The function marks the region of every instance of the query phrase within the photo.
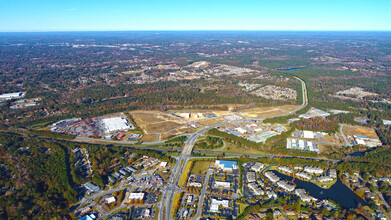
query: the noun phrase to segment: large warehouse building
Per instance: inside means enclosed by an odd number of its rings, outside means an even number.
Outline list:
[[[123,131],[131,129],[133,129],[133,125],[126,119],[122,117],[112,117],[110,118],[106,118],[102,119],[102,122],[105,133],[109,133],[119,131]]]

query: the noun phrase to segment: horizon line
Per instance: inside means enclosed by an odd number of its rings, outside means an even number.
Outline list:
[[[41,33],[76,32],[197,32],[195,31],[202,32],[206,32],[210,31],[217,32],[226,32],[230,31],[235,32],[391,32],[391,28],[390,30],[364,30],[366,29],[360,30],[299,30],[301,29],[293,30],[272,30],[264,29],[266,30],[258,29],[236,29],[232,30],[226,29],[227,30],[200,29],[196,30],[198,29],[191,30],[185,29],[181,30],[171,29],[141,30],[142,29],[138,30],[19,30],[3,30],[5,31],[0,30],[0,33]]]

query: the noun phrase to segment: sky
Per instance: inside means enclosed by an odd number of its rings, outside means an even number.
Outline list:
[[[368,30],[391,31],[391,0],[245,0],[0,0],[0,32],[47,31],[83,31],[160,30],[303,30],[333,30],[337,31],[360,30]]]

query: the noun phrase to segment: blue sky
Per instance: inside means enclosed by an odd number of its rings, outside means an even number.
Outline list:
[[[137,0],[21,0],[0,0],[0,31],[88,31],[111,30],[391,30],[391,0],[264,0]]]

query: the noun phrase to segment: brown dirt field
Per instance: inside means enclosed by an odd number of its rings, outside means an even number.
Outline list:
[[[165,133],[162,133],[160,138],[162,139],[160,140],[166,140],[174,136],[186,133],[188,133],[196,131],[197,130],[192,128],[186,127],[182,127]]]
[[[344,131],[345,136],[360,135],[366,136],[370,138],[378,138],[377,134],[376,133],[373,128],[368,128],[357,126],[346,126],[346,124],[343,128],[343,133]]]
[[[146,142],[154,142],[158,140],[158,135],[154,134],[145,134],[141,139],[141,141]]]
[[[341,147],[339,146],[333,146],[321,144],[318,144],[320,151],[323,154],[327,154],[332,152],[339,151]]]
[[[290,105],[283,105],[285,106],[269,107],[263,107],[246,109],[238,111],[238,112],[243,114],[245,116],[252,118],[259,118],[276,116],[292,111],[298,108],[300,106]]]
[[[223,123],[221,122],[226,122],[226,120],[222,118],[214,118],[210,119],[207,119],[198,121],[198,123],[204,126],[209,126],[214,124]]]
[[[182,125],[181,124],[169,121],[167,121],[163,122],[153,123],[145,125],[144,130],[148,133],[158,133],[165,132],[165,131],[173,129],[178,127]]]
[[[178,134],[180,133],[176,130],[174,130],[166,133],[161,134],[160,139],[162,140],[166,140],[172,137],[177,135]]]
[[[321,140],[321,142],[332,143],[340,144],[344,144],[343,139],[341,136],[342,135],[337,134],[337,135],[339,138],[339,140],[336,138],[334,134],[330,135],[324,135],[323,138],[325,139]],[[317,141],[319,141],[318,138]]]
[[[146,133],[158,133],[175,128],[181,126],[180,121],[172,117],[162,114],[158,112],[150,112],[146,113],[140,112],[130,112],[138,126],[142,128]]]
[[[195,129],[187,127],[182,127],[178,129],[177,130],[181,133],[187,133],[194,132],[198,129]]]

